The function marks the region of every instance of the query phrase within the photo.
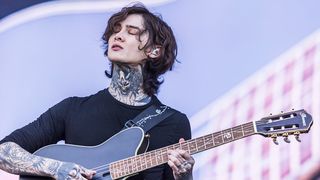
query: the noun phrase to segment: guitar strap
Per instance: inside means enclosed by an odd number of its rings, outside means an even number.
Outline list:
[[[136,126],[140,127],[145,131],[143,132],[148,132],[149,130],[168,117],[173,114],[176,110],[173,109],[165,105],[161,105],[152,105],[139,114],[133,119],[132,120],[128,120],[125,124],[124,129]]]

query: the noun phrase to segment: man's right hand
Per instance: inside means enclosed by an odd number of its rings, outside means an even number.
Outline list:
[[[57,171],[54,175],[54,178],[60,180],[81,180],[92,179],[94,175],[96,172],[85,168],[81,166],[74,163],[65,162],[61,162],[61,164]]]

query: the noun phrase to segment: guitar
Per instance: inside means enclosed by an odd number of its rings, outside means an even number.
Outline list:
[[[93,169],[97,172],[93,178],[94,180],[125,179],[142,171],[168,162],[167,150],[171,149],[175,149],[179,148],[193,154],[207,150],[236,140],[256,134],[262,135],[265,137],[271,137],[277,145],[277,137],[281,136],[284,137],[285,142],[289,142],[288,135],[294,135],[297,141],[300,141],[299,136],[302,133],[307,133],[310,129],[313,121],[311,116],[304,109],[265,117],[257,121],[250,122],[204,136],[171,145],[151,151],[143,153],[145,149],[145,135],[143,130],[139,127],[134,127],[123,130],[116,134],[100,145],[94,146],[83,146],[64,144],[58,144],[45,146],[34,153],[36,155],[79,164],[87,168]],[[20,180],[28,180],[51,179],[51,178],[31,176],[20,176]]]

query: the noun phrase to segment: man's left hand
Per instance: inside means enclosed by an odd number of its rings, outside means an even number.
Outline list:
[[[175,149],[177,150],[169,150],[168,153],[168,164],[172,169],[175,180],[191,180],[193,179],[192,174],[193,167],[195,163],[195,161],[193,158],[187,151],[179,149]],[[179,141],[179,143],[181,143],[185,142],[185,141],[182,137]]]

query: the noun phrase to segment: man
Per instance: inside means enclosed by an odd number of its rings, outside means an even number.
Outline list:
[[[1,141],[0,150],[0,168],[10,173],[19,174],[30,174],[51,177],[57,179],[91,179],[96,172],[70,162],[63,162],[30,154],[46,145],[56,143],[62,139],[69,144],[91,146],[100,144],[121,130],[126,122],[133,118],[152,105],[161,104],[155,95],[161,83],[158,77],[173,67],[177,50],[175,39],[171,29],[162,19],[149,12],[146,8],[139,4],[124,8],[110,18],[105,32],[102,38],[106,46],[105,54],[112,63],[112,71],[108,74],[112,79],[109,87],[87,97],[71,97],[60,102],[41,115],[37,120],[22,128],[15,131]],[[191,138],[190,125],[186,116],[178,111],[164,120],[150,130],[150,142],[148,151],[156,149]],[[185,151],[176,149],[168,152],[168,164],[163,165],[143,171],[138,175],[129,179],[192,179],[192,170],[195,160]]]

